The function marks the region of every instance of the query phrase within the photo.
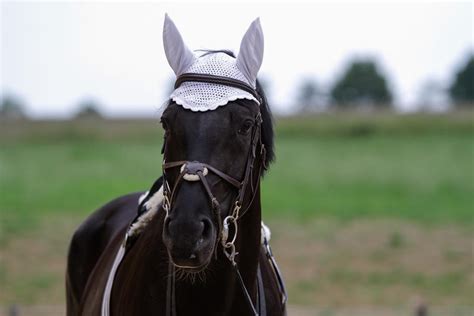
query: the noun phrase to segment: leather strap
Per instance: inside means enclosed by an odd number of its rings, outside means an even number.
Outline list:
[[[242,187],[237,198],[240,204],[243,205],[243,200],[247,187],[249,181],[250,183],[251,198],[245,209],[240,211],[240,218],[244,216],[250,208],[257,194],[260,183],[259,179],[262,172],[262,168],[264,168],[264,156],[261,155],[260,160],[258,171],[258,176],[257,183],[254,187],[253,182],[253,170],[256,157],[256,150],[259,143],[262,149],[261,153],[266,152],[261,141],[261,126],[262,121],[260,111],[256,118],[256,128],[255,128],[252,136],[251,147],[247,161],[247,163],[244,180],[242,183]]]
[[[265,291],[263,281],[260,264],[259,263],[257,273],[258,299],[259,315],[261,316],[265,316],[267,315],[266,308],[266,304]]]
[[[223,179],[238,189],[242,186],[242,183],[234,178],[215,168],[205,163],[199,163],[204,166]],[[176,161],[167,163],[167,162],[163,163],[163,169],[168,169],[176,167],[181,166],[189,162],[190,161],[181,160],[183,161]]]
[[[264,248],[267,259],[269,262],[275,276],[276,276],[280,292],[281,298],[281,302],[285,312],[286,310],[287,294],[285,284],[278,266],[275,260],[270,246],[268,242],[267,238],[264,238]]]
[[[239,270],[236,265],[232,265],[235,271],[241,288],[245,298],[248,304],[247,304],[250,308],[254,316],[259,316],[259,314],[256,309],[254,305],[250,295],[246,287],[242,277]]]
[[[175,267],[170,260],[169,265],[167,282],[166,309],[166,313],[165,311],[166,316],[176,316],[175,294]]]
[[[183,82],[190,82],[188,81],[197,82],[202,82],[216,84],[224,85],[241,89],[251,94],[261,103],[261,97],[257,92],[255,88],[243,81],[227,77],[215,75],[207,74],[188,73],[184,73],[177,77],[174,88],[178,88]]]

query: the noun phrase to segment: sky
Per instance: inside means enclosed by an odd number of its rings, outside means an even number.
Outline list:
[[[290,113],[296,109],[298,87],[304,79],[311,78],[323,89],[329,89],[340,76],[349,62],[355,58],[374,57],[381,70],[387,77],[399,110],[407,111],[416,109],[422,88],[431,82],[446,87],[452,82],[454,73],[474,50],[473,23],[474,10],[472,2],[315,2],[311,3],[281,2],[179,3],[137,2],[45,2],[3,1],[0,6],[1,47],[0,54],[0,94],[17,96],[26,103],[28,115],[35,118],[64,118],[73,115],[81,101],[92,99],[99,103],[103,112],[109,116],[142,116],[155,115],[167,98],[174,75],[165,58],[162,41],[162,28],[165,11],[173,19],[190,49],[232,49],[237,53],[242,36],[255,18],[260,17],[265,37],[265,55],[260,75],[268,83],[271,104],[278,113]]]

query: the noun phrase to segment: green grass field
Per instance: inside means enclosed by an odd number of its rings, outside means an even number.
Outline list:
[[[474,117],[472,111],[445,115],[401,115],[379,114],[369,116],[345,114],[277,120],[277,159],[262,183],[264,219],[276,226],[275,245],[280,251],[284,267],[288,270],[290,293],[294,293],[293,301],[300,304],[325,303],[336,305],[365,305],[403,304],[409,295],[421,294],[438,302],[465,306],[474,286],[470,245],[472,241],[474,182]],[[62,303],[62,272],[66,247],[74,226],[89,213],[112,198],[133,191],[146,190],[161,173],[161,150],[162,135],[157,121],[123,121],[32,122],[0,122],[0,199],[2,260],[0,264],[0,280],[7,288],[0,296],[0,304],[11,302],[42,303]],[[440,267],[426,274],[420,266],[430,264],[431,256],[418,250],[437,238],[446,241],[431,249],[440,259]],[[14,267],[27,258],[28,250],[41,259],[36,263],[41,266],[54,262],[53,267],[31,267],[31,273],[21,274]],[[284,250],[293,245],[285,241],[313,243],[315,255]],[[318,267],[301,275],[299,262],[315,260]],[[338,289],[360,291],[345,301]],[[360,246],[349,247],[351,240],[358,240],[369,249]],[[44,252],[29,249],[28,244],[38,245]],[[343,265],[350,258],[355,266]],[[405,265],[404,257],[410,257],[410,264]]]
[[[280,120],[277,124],[277,160],[262,184],[265,217],[286,216],[306,219],[321,216],[332,216],[342,219],[366,217],[387,217],[413,219],[425,222],[439,222],[452,221],[464,223],[472,220],[474,133],[472,113],[457,116],[407,117],[382,116],[369,119],[357,116]],[[3,125],[0,129],[0,166],[2,198],[0,204],[5,221],[14,225],[45,214],[87,214],[108,200],[124,193],[146,189],[161,172],[161,129],[155,121],[90,121],[86,122],[24,123]]]

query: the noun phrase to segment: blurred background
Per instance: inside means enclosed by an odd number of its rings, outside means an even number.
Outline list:
[[[264,220],[272,229],[272,244],[289,289],[290,315],[472,315],[474,291],[474,207],[474,51],[473,2],[406,2],[396,3],[338,2],[292,3],[248,2],[234,3],[81,2],[3,1],[0,5],[1,48],[0,55],[0,315],[64,315],[64,273],[68,243],[75,228],[90,213],[109,200],[126,193],[148,189],[161,172],[162,131],[158,121],[175,79],[163,52],[161,36],[164,13],[168,11],[191,49],[231,49],[237,52],[243,34],[253,19],[260,16],[265,35],[265,56],[260,75],[275,117],[277,159],[262,183]]]

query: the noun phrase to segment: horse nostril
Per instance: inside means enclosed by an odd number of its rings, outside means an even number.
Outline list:
[[[201,221],[202,225],[202,237],[205,241],[206,240],[211,238],[212,227],[212,224],[210,220],[208,219],[204,219]]]

